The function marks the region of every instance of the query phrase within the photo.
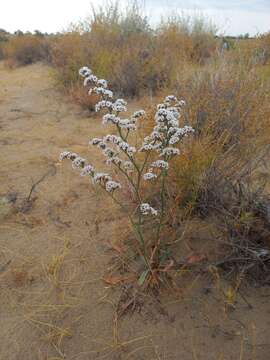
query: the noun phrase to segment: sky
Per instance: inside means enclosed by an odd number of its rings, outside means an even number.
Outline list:
[[[259,33],[270,31],[270,0],[181,0],[139,0],[143,3],[145,13],[153,24],[157,21],[161,15],[169,14],[175,11],[181,11],[187,14],[198,13],[202,14],[209,18],[217,25],[220,34],[232,35],[236,35],[248,33],[253,36]],[[8,31],[13,32],[19,29],[23,31],[33,31],[37,29],[46,32],[56,32],[66,29],[71,22],[75,22],[83,19],[91,13],[91,3],[95,6],[101,5],[104,0],[1,0],[0,27]],[[121,0],[124,4],[129,1]]]

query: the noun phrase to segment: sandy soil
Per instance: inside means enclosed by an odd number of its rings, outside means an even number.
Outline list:
[[[229,285],[214,276],[199,276],[191,279],[183,278],[183,287],[176,296],[166,289],[158,298],[148,295],[137,295],[139,307],[133,312],[129,311],[119,319],[116,311],[119,304],[129,297],[129,289],[112,288],[101,279],[113,267],[114,245],[120,244],[127,234],[127,223],[124,215],[101,194],[93,190],[86,180],[74,174],[69,165],[59,166],[58,157],[60,151],[69,149],[91,158],[94,163],[101,164],[102,158],[98,153],[89,153],[88,142],[91,137],[105,134],[98,118],[89,117],[55,90],[49,68],[38,64],[10,71],[0,65],[0,236],[0,359],[11,360],[61,359],[76,360],[107,359],[152,360],[265,360],[270,358],[270,343],[269,339],[270,319],[269,288],[244,289],[236,296],[234,310],[225,306]]]

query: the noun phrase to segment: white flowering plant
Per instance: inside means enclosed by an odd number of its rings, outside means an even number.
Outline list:
[[[143,283],[147,277],[156,272],[159,262],[161,243],[161,230],[164,223],[166,208],[166,184],[171,160],[175,157],[180,155],[179,145],[183,142],[183,139],[194,132],[193,128],[189,126],[180,127],[179,122],[185,102],[172,95],[167,96],[162,103],[157,105],[155,117],[155,124],[150,134],[144,138],[140,146],[133,146],[131,142],[138,127],[138,122],[143,120],[146,115],[144,110],[135,111],[129,118],[122,115],[127,112],[127,102],[122,99],[115,99],[112,91],[108,89],[108,82],[95,76],[88,67],[84,67],[79,70],[79,74],[84,78],[84,86],[89,87],[89,94],[95,93],[99,95],[100,99],[96,106],[96,111],[107,110],[102,121],[104,125],[110,124],[114,126],[114,134],[108,134],[100,138],[91,139],[90,144],[100,149],[105,157],[107,165],[115,168],[117,174],[125,178],[134,196],[136,206],[130,210],[119,194],[124,185],[118,179],[114,180],[110,174],[101,172],[97,170],[83,158],[77,154],[66,150],[60,154],[60,161],[67,159],[72,162],[72,167],[80,170],[80,175],[89,177],[93,183],[101,187],[125,212],[128,216],[134,231],[145,266],[144,270],[140,275],[139,282]],[[152,207],[143,197],[143,190],[144,182],[159,184],[159,203],[159,208]],[[143,227],[147,219],[152,220],[156,223],[155,230],[155,250],[150,254],[147,249]]]

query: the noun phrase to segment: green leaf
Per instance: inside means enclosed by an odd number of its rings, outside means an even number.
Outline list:
[[[138,283],[141,287],[143,285],[149,272],[149,269],[146,270],[142,272],[138,281]]]

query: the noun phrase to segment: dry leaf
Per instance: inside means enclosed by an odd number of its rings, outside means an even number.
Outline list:
[[[188,264],[191,265],[196,264],[203,261],[207,259],[207,256],[205,254],[199,253],[193,253],[191,254],[187,257],[185,261],[187,265]]]

